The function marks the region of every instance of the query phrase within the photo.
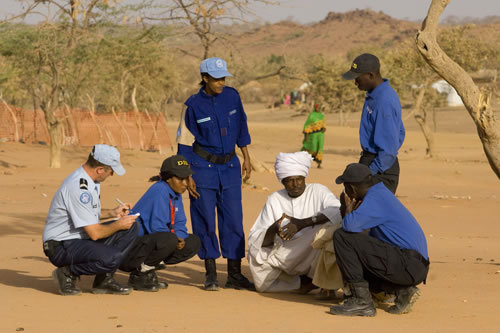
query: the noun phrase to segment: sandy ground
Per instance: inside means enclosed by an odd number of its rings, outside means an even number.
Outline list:
[[[90,148],[67,148],[63,155],[63,169],[48,169],[48,150],[47,146],[0,143],[0,316],[0,332],[151,332],[323,332],[356,327],[357,331],[387,332],[414,331],[439,332],[498,332],[500,325],[499,307],[500,291],[500,219],[497,214],[500,202],[500,188],[498,180],[490,169],[471,120],[463,109],[439,112],[436,138],[439,157],[431,160],[424,159],[425,143],[412,118],[406,122],[407,138],[400,152],[401,175],[398,196],[419,221],[427,237],[431,263],[427,285],[421,286],[422,295],[411,314],[394,316],[379,308],[375,318],[346,318],[327,315],[330,303],[315,301],[311,295],[279,294],[261,294],[245,291],[225,290],[206,292],[201,289],[204,279],[203,262],[196,258],[160,272],[159,277],[169,282],[169,289],[155,293],[134,292],[128,296],[94,295],[89,293],[92,278],[82,277],[80,284],[84,292],[80,297],[63,297],[58,294],[50,276],[53,268],[43,254],[41,246],[41,234],[51,199],[62,180],[85,160]],[[247,110],[252,137],[251,153],[270,166],[279,151],[290,152],[300,149],[301,131],[305,116],[290,117],[294,112],[286,110],[267,111],[257,106],[248,106]],[[321,182],[338,195],[342,189],[332,181],[343,171],[346,164],[357,159],[359,148],[357,129],[358,113],[350,117],[349,127],[337,127],[335,117],[327,115],[329,125],[326,134],[324,169],[312,168],[307,182]],[[113,207],[117,196],[125,201],[136,202],[148,187],[147,178],[156,173],[164,157],[157,153],[122,150],[122,160],[127,170],[126,176],[109,178],[102,186],[102,207]],[[281,187],[273,174],[253,172],[250,186],[243,188],[244,226],[247,234],[269,194]],[[218,259],[219,279],[223,285],[226,279],[225,261]],[[117,272],[117,279],[125,284],[128,276]],[[248,265],[244,259],[243,270],[248,274]],[[173,134],[176,122],[172,121],[171,128]]]

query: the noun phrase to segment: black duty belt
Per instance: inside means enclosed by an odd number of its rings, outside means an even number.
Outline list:
[[[408,255],[414,258],[419,260],[420,262],[426,266],[429,266],[430,262],[417,251],[413,250],[404,250]]]
[[[193,142],[193,150],[197,155],[206,160],[209,162],[216,164],[225,164],[229,162],[235,155],[235,151],[234,150],[230,153],[225,155],[220,155],[212,154],[203,149],[196,141],[194,144]]]

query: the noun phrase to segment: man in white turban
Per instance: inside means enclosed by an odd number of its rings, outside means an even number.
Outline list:
[[[317,232],[323,224],[327,223],[338,228],[341,222],[340,203],[327,187],[320,184],[306,184],[306,179],[311,163],[312,156],[305,151],[293,153],[281,153],[276,157],[275,169],[278,180],[284,185],[284,189],[271,194],[250,232],[248,243],[249,248],[248,259],[256,289],[260,292],[277,292],[301,289],[308,285],[312,286],[312,280],[320,251],[311,246]]]

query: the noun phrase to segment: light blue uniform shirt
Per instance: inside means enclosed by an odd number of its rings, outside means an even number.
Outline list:
[[[83,227],[99,223],[101,209],[100,200],[100,184],[94,182],[85,171],[82,166],[67,177],[56,192],[52,200],[43,233],[43,241],[52,240],[62,241],[72,239],[87,239],[89,238]]]
[[[370,92],[367,92],[363,108],[359,132],[361,148],[365,151],[375,154],[375,158],[369,166],[372,174],[382,173],[391,167],[394,163],[399,149],[403,143],[405,136],[405,129],[401,117],[401,105],[398,95],[390,85],[388,80],[385,78],[383,82]]]

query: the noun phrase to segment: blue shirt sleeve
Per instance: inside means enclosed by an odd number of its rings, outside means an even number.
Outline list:
[[[377,151],[377,156],[372,162],[369,167],[373,174],[380,172],[382,173],[391,167],[395,161],[400,144],[400,131],[397,117],[391,107],[384,107],[379,104],[377,104],[376,117],[374,127],[374,141]]]
[[[381,223],[381,220],[372,214],[370,213],[374,211],[370,208],[370,204],[366,202],[362,202],[360,206],[355,210],[344,217],[342,221],[342,227],[345,231],[352,232],[361,232],[368,229],[373,228],[377,226]]]
[[[247,121],[247,117],[244,111],[241,99],[239,99],[239,103],[238,107],[241,114],[240,118],[241,120],[240,128],[240,132],[237,141],[237,146],[241,148],[246,146],[250,144],[251,142],[251,138],[249,133]]]
[[[156,232],[170,232],[170,228],[168,226],[170,223],[170,213],[169,200],[170,200],[168,192],[159,190],[159,186],[154,189],[151,187],[141,200],[142,201],[149,202],[150,208],[138,209],[141,214],[141,219],[148,234]]]
[[[175,235],[179,238],[186,239],[188,236],[186,225],[187,219],[185,214],[181,195],[179,195],[177,199],[175,201],[175,206],[176,210],[175,215],[174,229]]]
[[[196,138],[200,138],[201,134],[199,133],[194,109],[191,106],[187,105],[187,107],[185,117],[185,122],[186,126],[193,135]]]

